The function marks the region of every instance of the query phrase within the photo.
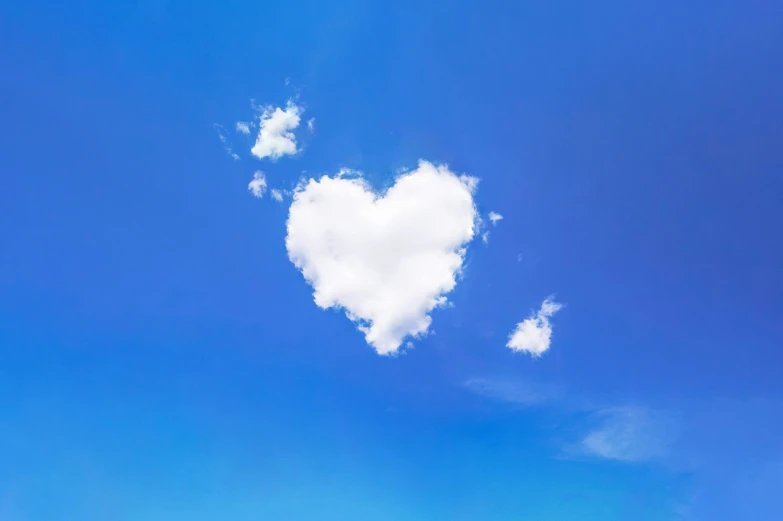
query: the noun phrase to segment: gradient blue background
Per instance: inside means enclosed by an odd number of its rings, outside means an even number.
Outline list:
[[[12,2],[0,8],[0,521],[500,520],[602,521],[783,519],[783,152],[783,9],[774,2],[459,2],[452,4],[337,2]],[[321,311],[284,250],[286,207],[248,196],[246,187],[254,169],[263,169],[272,187],[291,188],[300,175],[351,167],[363,170],[378,187],[389,183],[396,168],[413,165],[422,157],[480,177],[478,207],[504,214],[487,247],[477,241],[470,249],[464,279],[450,297],[456,307],[434,312],[433,334],[396,359],[378,357],[342,313]],[[677,426],[665,456],[627,463],[578,453],[570,449],[594,427],[596,410],[628,406],[657,411]],[[255,161],[231,125],[251,116],[250,101],[281,104],[297,94],[317,128],[301,156],[272,164]],[[551,292],[567,306],[555,316],[552,350],[537,361],[504,348],[507,333]],[[471,378],[558,390],[536,405],[479,395],[464,384]],[[242,162],[228,159],[212,124],[223,123]]]

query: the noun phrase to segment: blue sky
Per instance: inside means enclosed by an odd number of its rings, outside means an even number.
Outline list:
[[[0,175],[0,520],[18,521],[129,519],[149,521],[352,520],[779,520],[783,513],[783,332],[783,149],[783,11],[772,2],[634,3],[458,3],[443,7],[406,2],[225,2],[212,4],[158,0],[111,4],[87,0],[74,3],[12,2],[0,6]],[[357,236],[353,261],[380,270],[383,292],[409,287],[396,270],[398,253],[424,244],[465,215],[477,227],[456,229],[431,251],[465,250],[446,304],[397,321],[373,344],[340,309],[319,307],[300,267],[313,266],[339,305],[387,319],[373,292],[344,292],[316,258],[307,232],[347,222],[336,247]],[[449,168],[438,184],[465,174],[479,179],[476,190],[414,190],[417,223],[377,245],[372,221],[350,204],[335,205],[346,217],[334,220],[304,203],[308,180],[328,175],[335,190],[357,188],[359,173],[337,179],[340,169],[360,171],[364,189],[391,195],[403,168],[415,177],[420,158]],[[266,106],[285,108],[290,99],[301,111],[294,154],[259,159],[251,153]],[[509,335],[550,297],[564,307],[546,317],[552,334],[540,356],[508,348]],[[377,354],[424,316],[432,317],[426,333],[391,357]],[[476,214],[449,214],[430,202],[447,193],[472,201]],[[247,191],[255,172],[263,171],[268,191],[259,199]],[[297,221],[295,242],[286,223],[311,208],[316,219]],[[255,122],[249,136],[235,130],[237,121]],[[272,188],[286,192],[282,204],[271,199]],[[217,129],[240,160],[229,157]],[[492,226],[489,211],[504,217]]]

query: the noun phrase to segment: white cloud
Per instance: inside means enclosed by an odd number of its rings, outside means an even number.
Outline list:
[[[286,244],[290,260],[297,266],[314,289],[315,304],[322,308],[341,308],[365,335],[366,341],[380,354],[396,354],[406,337],[424,335],[431,324],[430,311],[447,303],[445,295],[454,288],[463,263],[466,245],[475,235],[477,216],[472,196],[478,179],[453,174],[447,167],[420,161],[418,168],[397,178],[396,183],[383,194],[375,193],[361,177],[324,176],[317,180],[312,179],[296,188],[288,219]]]
[[[248,135],[250,134],[250,125],[249,123],[240,121],[236,123],[236,131],[243,134]]]
[[[277,202],[282,202],[283,200],[283,193],[281,190],[277,189],[272,189],[270,190],[270,194],[271,198]]]
[[[503,216],[495,212],[490,212],[488,216],[493,225],[496,225],[498,221],[503,219]]]
[[[483,233],[481,237],[484,244],[488,244],[489,240],[490,232],[487,231]]]
[[[265,192],[267,187],[266,178],[264,173],[260,171],[255,171],[253,178],[248,185],[248,189],[252,194],[254,196],[258,198],[262,198]]]
[[[297,153],[296,136],[290,131],[298,127],[303,110],[290,100],[285,109],[268,107],[264,109],[259,122],[260,130],[255,145],[251,148],[251,153],[260,159],[267,157],[274,160],[286,155],[292,155]]]
[[[310,119],[309,119],[307,123],[308,131],[312,133],[315,129],[315,119],[314,117]]]
[[[637,462],[660,458],[666,456],[673,441],[676,429],[674,419],[664,413],[636,407],[615,407],[600,411],[595,415],[600,421],[600,425],[592,431],[581,441],[580,448],[582,452],[604,458],[627,462]]]
[[[515,330],[512,332],[506,345],[514,351],[520,351],[529,353],[534,357],[538,357],[548,350],[550,345],[552,333],[552,328],[549,319],[552,315],[561,309],[562,305],[553,301],[551,297],[549,297],[543,301],[540,309],[522,322],[518,323]]]

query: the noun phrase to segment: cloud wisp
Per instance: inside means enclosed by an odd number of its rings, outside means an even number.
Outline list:
[[[236,161],[239,161],[240,159],[239,155],[234,152],[232,148],[226,135],[225,129],[222,125],[215,123],[213,126],[217,132],[219,139],[223,146],[225,151],[230,157]]]
[[[539,310],[531,315],[522,322],[518,323],[515,329],[511,334],[506,346],[515,351],[527,353],[534,357],[539,357],[550,348],[552,333],[552,326],[549,319],[564,306],[556,302],[551,297],[547,297],[543,302]]]
[[[578,449],[582,453],[602,458],[626,462],[640,462],[663,458],[668,455],[669,449],[674,440],[676,429],[675,423],[670,416],[662,412],[638,407],[627,406],[604,409],[594,414],[594,418],[599,422],[598,426],[588,433],[580,442]]]
[[[517,405],[526,406],[538,405],[558,399],[563,396],[563,389],[550,385],[545,385],[517,379],[479,378],[469,378],[464,384],[465,388],[478,395],[493,400]]]
[[[523,408],[536,407],[546,407],[565,418],[580,418],[588,420],[588,425],[576,439],[562,445],[563,457],[591,457],[631,464],[653,462],[665,462],[670,459],[680,432],[679,416],[671,411],[653,409],[633,405],[611,406],[599,406],[594,400],[567,393],[563,387],[516,378],[484,378],[474,377],[464,381],[463,386],[471,392],[489,400]]]
[[[356,172],[312,179],[295,189],[287,223],[286,245],[290,259],[313,288],[315,302],[320,308],[341,308],[364,334],[367,342],[381,355],[397,353],[406,337],[417,337],[426,333],[431,323],[430,311],[447,303],[446,296],[455,286],[464,261],[466,244],[473,239],[477,225],[477,214],[473,199],[477,179],[456,175],[443,165],[437,166],[421,160],[418,168],[399,176],[394,185],[382,194],[375,192]]]

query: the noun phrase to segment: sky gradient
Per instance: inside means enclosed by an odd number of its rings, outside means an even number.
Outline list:
[[[193,2],[146,0],[128,4],[86,0],[68,3],[11,1],[0,6],[0,430],[0,521],[252,521],[519,520],[542,521],[778,521],[783,516],[783,287],[783,10],[772,2],[570,2],[459,2],[442,7],[411,2]],[[402,169],[415,169],[420,158],[480,179],[472,198],[490,236],[485,244],[478,233],[466,246],[463,268],[446,306],[432,310],[430,333],[396,356],[379,356],[341,310],[321,309],[286,248],[290,193],[281,203],[247,192],[255,171],[263,171],[267,188],[291,192],[300,181],[353,168],[377,191],[389,189]],[[285,107],[290,99],[302,107],[295,154],[259,159],[251,153],[257,135],[236,132],[236,121],[259,121],[258,106]],[[550,296],[564,307],[551,316],[551,345],[539,358],[508,348],[509,335]],[[504,216],[493,226],[489,211]]]

